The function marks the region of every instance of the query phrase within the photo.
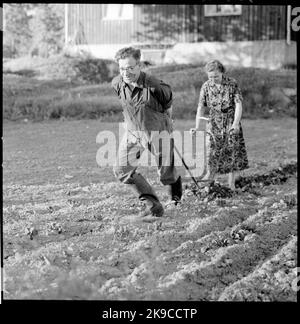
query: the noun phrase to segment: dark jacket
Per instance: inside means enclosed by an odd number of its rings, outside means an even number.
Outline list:
[[[149,132],[152,131],[172,130],[172,120],[166,112],[166,110],[170,108],[172,104],[172,92],[170,86],[154,77],[143,72],[141,72],[138,80],[137,81],[137,86],[131,91],[120,75],[119,75],[112,80],[112,86],[120,100],[123,108],[123,113],[125,121],[129,130],[137,130]]]

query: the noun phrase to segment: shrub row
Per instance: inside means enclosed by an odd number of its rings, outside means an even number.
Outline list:
[[[71,81],[75,81],[87,84],[97,84],[109,81],[118,73],[118,69],[117,65],[114,61],[105,59],[99,59],[88,56],[77,56],[73,57],[65,54],[61,54],[50,57],[47,59],[26,57],[13,60],[4,63],[3,68],[3,73],[12,73],[27,77],[37,77],[44,80],[58,80],[62,79]]]
[[[67,118],[72,118],[81,119],[85,118],[92,119],[105,118],[103,119],[121,120],[121,108],[117,99],[112,97],[90,98],[80,99],[82,98],[54,98],[54,100],[46,97],[30,98],[20,97],[9,105],[5,101],[3,107],[3,115],[4,119],[13,120],[18,120],[26,118],[31,120],[38,121],[50,119]]]
[[[18,77],[5,74],[3,80],[3,118],[10,119],[28,118],[36,120],[65,117],[65,118],[103,118],[117,115],[121,112],[121,107],[112,89],[109,81],[93,84],[76,81],[53,80],[41,81],[31,78]],[[228,74],[236,79],[242,91],[244,99],[243,105],[244,109],[243,116],[249,118],[280,116],[289,116],[296,117],[296,96],[286,97],[280,93],[280,89],[289,88],[296,89],[296,71],[291,70],[281,71],[273,71],[251,68],[229,69]],[[170,84],[174,93],[174,118],[195,118],[200,88],[207,78],[202,66],[168,66],[159,68],[155,67],[146,70]]]

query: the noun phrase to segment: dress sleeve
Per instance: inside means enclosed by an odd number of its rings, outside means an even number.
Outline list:
[[[234,84],[233,94],[233,98],[235,103],[242,103],[243,99],[242,95],[241,90],[237,83]]]
[[[203,84],[200,90],[199,101],[198,106],[205,107],[209,106],[207,104],[207,88],[206,84]]]

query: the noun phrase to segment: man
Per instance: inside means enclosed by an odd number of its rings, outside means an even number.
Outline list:
[[[140,63],[141,54],[140,50],[130,47],[121,49],[117,52],[115,58],[119,65],[120,74],[112,80],[112,86],[121,101],[126,128],[126,132],[120,144],[118,153],[117,162],[113,169],[116,176],[122,183],[130,185],[138,195],[139,199],[145,203],[148,209],[140,215],[145,216],[149,215],[159,217],[163,215],[164,209],[153,189],[147,181],[141,174],[137,172],[137,162],[144,150],[147,149],[154,155],[157,164],[160,180],[163,185],[168,185],[171,199],[167,206],[175,206],[180,202],[182,194],[182,186],[181,177],[178,175],[174,165],[174,158],[173,141],[170,136],[172,129],[172,121],[171,117],[172,103],[172,92],[169,85],[142,71]],[[158,136],[168,140],[157,141]]]

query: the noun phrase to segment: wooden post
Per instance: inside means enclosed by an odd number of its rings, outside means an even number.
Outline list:
[[[287,44],[290,45],[291,43],[291,7],[289,4],[287,7]]]
[[[186,5],[183,5],[183,41],[185,44],[186,40]]]
[[[68,4],[65,4],[65,45],[69,44],[68,43]]]
[[[193,41],[196,42],[198,41],[198,6],[200,5],[193,5],[194,13],[194,37]]]

